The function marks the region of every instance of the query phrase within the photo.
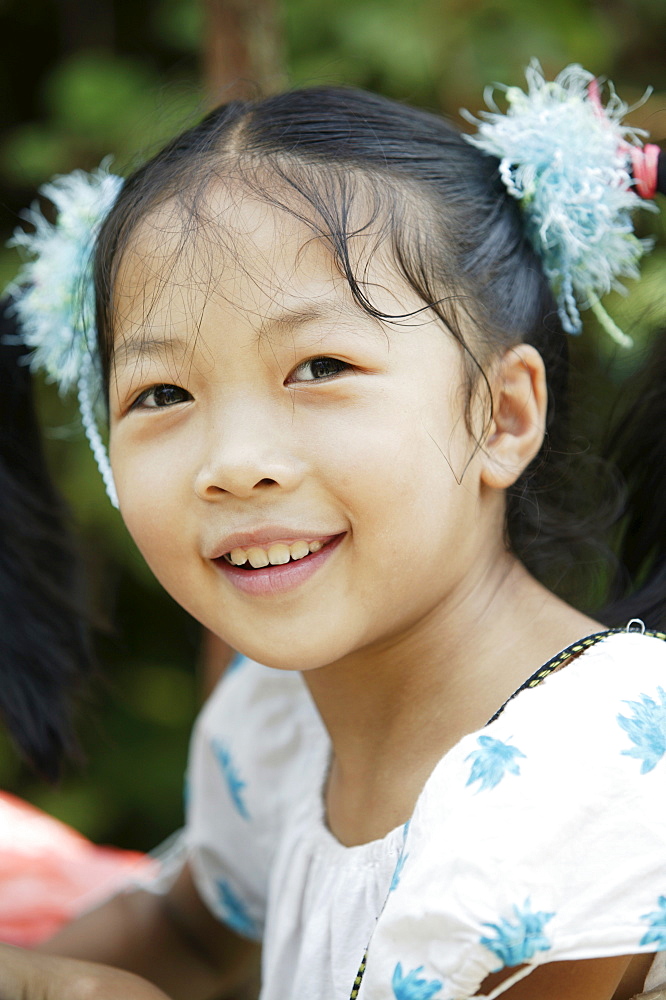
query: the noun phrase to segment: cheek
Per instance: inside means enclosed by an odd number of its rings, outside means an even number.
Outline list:
[[[182,501],[179,495],[177,471],[172,462],[167,463],[154,459],[143,450],[136,453],[111,444],[111,462],[118,495],[121,515],[130,534],[146,560],[155,572],[172,558],[180,536],[173,526],[182,521]]]
[[[474,444],[467,433],[462,415],[453,412],[445,399],[418,400],[397,398],[372,413],[354,415],[345,431],[338,435],[336,453],[344,479],[363,481],[377,477],[377,493],[381,482],[399,481],[403,487],[419,489],[419,483],[429,482],[443,489],[455,484],[463,478],[466,465],[474,450]]]
[[[379,538],[385,551],[397,552],[406,545],[422,544],[445,527],[456,525],[463,507],[474,505],[471,483],[465,468],[473,449],[466,434],[453,426],[447,409],[440,403],[438,409],[425,414],[421,408],[388,410],[371,424],[361,421],[350,427],[340,446],[330,451],[331,460],[328,487],[340,496],[348,509],[353,527],[363,526],[364,535]]]
[[[174,518],[174,512],[162,505],[151,502],[148,496],[144,502],[136,502],[134,497],[124,497],[119,493],[120,511],[127,529],[145,562],[157,580],[176,601],[196,616],[197,608],[189,606],[188,600],[196,591],[198,565],[193,559],[194,550],[191,541],[188,546],[186,533],[175,526],[179,524]]]

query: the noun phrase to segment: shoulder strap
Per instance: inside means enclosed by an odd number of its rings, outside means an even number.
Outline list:
[[[524,690],[538,686],[548,676],[562,666],[569,660],[573,659],[611,635],[626,632],[634,631],[666,641],[666,633],[659,631],[646,629],[641,621],[633,618],[626,628],[612,628],[595,633],[575,642],[558,653],[542,666],[533,674],[517,689],[488,721],[487,725],[495,721],[502,713],[511,700]],[[631,628],[635,623],[639,628]]]

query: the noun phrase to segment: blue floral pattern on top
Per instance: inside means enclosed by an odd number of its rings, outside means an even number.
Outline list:
[[[240,653],[236,653],[224,671],[224,676],[228,676],[232,673],[236,671],[247,662],[246,658]]]
[[[410,822],[409,820],[403,825],[403,842],[401,851],[394,871],[389,889],[389,892],[395,891],[399,884],[403,868],[409,854],[405,852],[405,844]]]
[[[498,971],[503,968],[521,965],[531,959],[537,952],[546,951],[551,948],[551,943],[543,931],[545,926],[556,914],[540,911],[535,913],[531,912],[531,903],[528,898],[522,908],[514,905],[515,923],[503,918],[498,924],[488,923],[482,925],[494,930],[494,937],[481,937],[480,943],[493,952],[500,961],[500,966],[492,971]]]
[[[440,980],[428,980],[421,978],[420,974],[423,970],[423,966],[414,969],[405,975],[400,962],[396,966],[392,980],[393,993],[396,1000],[430,1000],[438,995],[443,985]]]
[[[228,881],[223,879],[217,879],[218,900],[226,923],[233,929],[242,935],[252,938],[257,938],[257,929],[254,921],[250,915],[245,904],[235,892]]]
[[[243,795],[246,784],[239,776],[230,751],[227,745],[217,740],[212,740],[212,747],[223,774],[233,803],[237,811],[244,819],[249,820],[250,816]]]
[[[617,721],[635,745],[632,749],[622,750],[622,754],[642,760],[641,775],[654,769],[666,752],[666,691],[658,686],[659,702],[645,694],[641,694],[640,701],[625,701],[633,713],[633,717],[617,716]]]
[[[395,891],[399,884],[403,868],[408,856],[406,853],[401,853],[399,857],[395,868],[393,874],[389,890],[391,892]]]
[[[481,735],[476,739],[480,749],[473,752],[466,757],[465,761],[472,760],[472,765],[469,777],[466,783],[467,787],[476,781],[480,782],[477,792],[495,788],[507,774],[520,775],[520,767],[517,762],[517,758],[525,758],[525,754],[517,748],[502,741],[486,735]]]
[[[659,909],[650,913],[643,915],[641,919],[649,921],[650,928],[643,937],[640,942],[641,946],[649,945],[656,942],[659,951],[666,950],[666,896],[659,896],[658,905]]]

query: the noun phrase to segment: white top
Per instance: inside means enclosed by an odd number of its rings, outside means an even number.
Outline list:
[[[262,1000],[348,1000],[367,944],[371,942],[358,1000],[468,1000],[491,971],[550,962],[666,950],[666,641],[634,632],[612,634],[534,688],[521,691],[493,724],[460,740],[438,763],[422,790],[410,823],[371,843],[346,849],[325,827],[322,797],[330,751],[329,739],[300,676],[240,659],[224,678],[200,714],[192,742],[185,846],[200,892],[214,913],[242,934],[264,940]],[[492,996],[498,996],[527,971],[519,968]]]

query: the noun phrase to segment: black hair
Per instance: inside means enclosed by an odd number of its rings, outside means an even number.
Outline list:
[[[609,604],[604,616],[614,624],[621,624],[633,617],[645,619],[653,626],[666,631],[666,465],[664,459],[666,429],[666,328],[654,341],[646,364],[626,386],[625,396],[629,401],[620,416],[615,429],[608,435],[604,451],[619,469],[627,486],[628,496],[618,527],[617,562],[609,590]]]
[[[427,310],[434,312],[463,350],[468,372],[467,423],[476,386],[489,386],[484,367],[489,359],[521,341],[537,347],[546,365],[549,399],[546,436],[542,450],[507,495],[506,542],[536,576],[567,595],[566,582],[579,583],[584,565],[595,573],[608,554],[598,530],[606,526],[599,507],[582,519],[578,501],[590,493],[569,445],[568,347],[549,285],[525,231],[519,207],[500,180],[497,160],[472,147],[453,124],[438,116],[354,89],[328,87],[297,90],[255,102],[232,102],[217,109],[162,150],[129,178],[99,234],[95,258],[98,346],[107,387],[110,374],[114,319],[113,287],[119,264],[141,220],[171,198],[177,206],[183,244],[204,222],[204,199],[212,182],[219,179],[230,188],[243,188],[306,222],[314,236],[325,240],[358,305],[374,316],[396,323],[407,318],[380,314],[354,261],[355,240],[361,234],[387,250]],[[607,501],[607,521],[617,512],[619,493],[611,479],[600,489]],[[488,392],[489,418],[493,404]]]
[[[53,781],[59,774],[63,754],[76,754],[77,746],[71,727],[72,705],[93,665],[81,575],[68,525],[65,505],[55,490],[47,468],[33,402],[30,373],[26,363],[26,349],[19,342],[10,303],[0,301],[0,566],[0,715],[20,752],[39,773]]]

